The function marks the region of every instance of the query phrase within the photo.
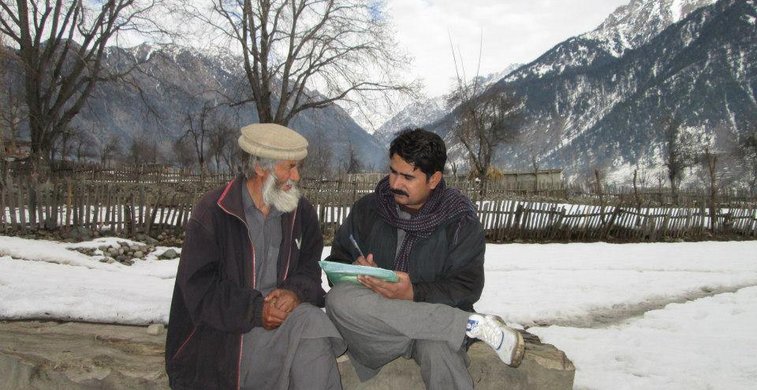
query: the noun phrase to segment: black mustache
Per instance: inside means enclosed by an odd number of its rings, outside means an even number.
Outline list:
[[[406,196],[409,196],[406,192],[398,189],[390,189],[390,192],[394,194]]]

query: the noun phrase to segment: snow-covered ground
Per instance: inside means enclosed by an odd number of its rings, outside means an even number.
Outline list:
[[[482,299],[475,305],[478,311],[498,314],[515,326],[522,326],[566,352],[577,367],[575,388],[585,389],[753,389],[757,380],[757,241],[744,242],[659,243],[653,244],[520,244],[488,245],[486,259],[486,286]],[[99,239],[88,243],[68,244],[0,236],[0,319],[46,318],[129,324],[166,323],[178,260],[156,260],[165,248],[159,248],[144,261],[137,261],[133,266],[99,263],[97,256],[90,257],[68,249],[75,247],[97,247],[123,239]]]

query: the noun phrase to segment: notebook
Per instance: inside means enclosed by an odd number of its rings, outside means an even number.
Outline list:
[[[320,266],[326,274],[329,280],[334,284],[347,281],[347,282],[358,283],[357,276],[362,275],[371,276],[383,280],[391,282],[396,282],[399,280],[397,276],[393,271],[377,267],[364,266],[358,265],[327,261],[319,261]]]

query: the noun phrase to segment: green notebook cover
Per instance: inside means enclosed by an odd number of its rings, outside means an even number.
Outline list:
[[[335,284],[347,281],[347,282],[358,283],[357,278],[358,275],[365,275],[391,282],[398,282],[398,277],[393,271],[381,268],[375,267],[357,265],[326,261],[319,261],[320,266],[326,274],[331,283]]]

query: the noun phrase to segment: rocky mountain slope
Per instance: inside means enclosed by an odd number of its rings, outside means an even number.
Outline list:
[[[222,125],[235,129],[258,120],[256,110],[253,103],[238,104],[250,95],[249,86],[243,71],[241,59],[230,56],[205,54],[193,49],[175,46],[156,47],[144,44],[130,49],[108,47],[106,55],[106,73],[139,65],[127,78],[98,83],[90,98],[71,125],[92,133],[96,154],[113,134],[119,137],[125,152],[133,139],[140,138],[158,146],[165,162],[171,164],[176,162],[172,142],[185,135],[191,125],[195,130],[200,128],[203,110],[206,128]],[[325,109],[305,111],[288,124],[303,134],[314,145],[319,145],[333,150],[332,169],[345,164],[350,145],[364,160],[364,167],[383,166],[387,158],[385,149],[369,134],[351,119],[341,107],[334,105]],[[231,136],[230,142],[236,143],[236,136]],[[21,83],[11,83],[18,88]]]
[[[757,42],[755,1],[723,0],[701,8],[696,7],[713,2],[704,0],[633,0],[629,5],[618,9],[595,31],[564,41],[533,62],[522,67],[491,87],[490,92],[511,91],[524,100],[525,121],[519,143],[502,147],[497,157],[498,164],[508,169],[526,169],[534,153],[542,167],[563,168],[568,177],[582,177],[595,169],[623,171],[638,165],[659,166],[662,140],[661,119],[674,116],[687,127],[695,127],[706,133],[714,134],[719,145],[730,143],[752,130],[757,119],[755,50]],[[448,116],[431,127],[449,139],[452,117]]]

